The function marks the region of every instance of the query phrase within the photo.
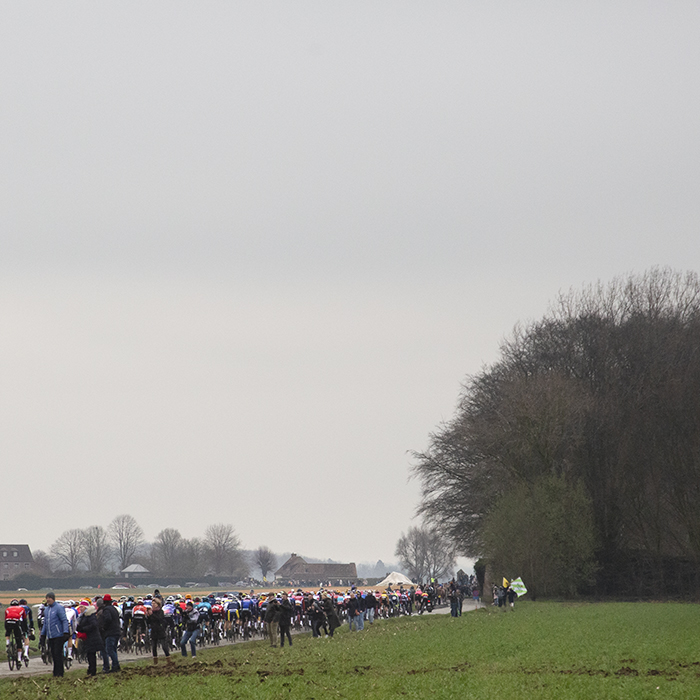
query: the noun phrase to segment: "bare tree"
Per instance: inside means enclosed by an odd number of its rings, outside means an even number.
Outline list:
[[[166,528],[158,533],[153,543],[152,553],[155,564],[155,570],[164,575],[169,576],[178,573],[178,568],[181,564],[181,552],[183,544],[183,539],[179,531],[173,528]]]
[[[110,539],[115,548],[119,563],[119,569],[120,571],[127,567],[131,564],[139,546],[143,543],[144,539],[143,531],[134,518],[130,515],[125,514],[115,517],[109,526],[108,531]]]
[[[53,568],[50,556],[44,550],[36,550],[32,553],[33,559],[32,572],[42,576],[51,576]]]
[[[425,558],[427,575],[427,580],[435,579],[436,580],[452,577],[456,561],[455,556],[455,547],[453,542],[445,535],[441,533],[436,529],[433,528],[426,531],[426,554]]]
[[[439,579],[450,573],[455,563],[455,552],[454,545],[449,538],[440,534],[436,529],[425,527],[411,527],[406,535],[402,535],[397,544],[395,554],[399,559],[401,566],[407,571],[410,578],[415,581],[424,581],[434,578]]]
[[[210,565],[215,573],[229,573],[232,569],[235,554],[240,552],[240,540],[236,534],[232,525],[228,524],[215,524],[208,527],[205,532],[204,541],[206,548]]]
[[[425,549],[426,545],[424,533],[422,529],[415,527],[410,527],[406,535],[402,534],[397,543],[395,554],[399,559],[400,566],[408,572],[409,578],[416,582],[425,580],[427,571],[426,564],[426,554]]]
[[[205,549],[204,543],[196,537],[191,539],[183,539],[180,546],[180,550],[178,569],[178,573],[197,579],[205,573],[206,566]]]
[[[60,569],[66,567],[73,573],[78,569],[79,565],[83,562],[85,554],[83,535],[82,529],[72,529],[62,533],[52,545],[50,549],[51,554],[57,561]]]
[[[275,555],[268,546],[260,546],[253,554],[255,565],[260,569],[263,579],[266,580],[268,573],[276,568],[277,562]]]
[[[83,548],[89,571],[93,573],[99,573],[103,572],[106,566],[109,555],[109,546],[107,534],[102,526],[92,526],[82,530]]]

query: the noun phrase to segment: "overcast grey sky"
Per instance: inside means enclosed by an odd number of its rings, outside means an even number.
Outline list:
[[[499,342],[518,321],[540,317],[558,291],[656,265],[698,270],[700,196],[700,2],[688,2],[327,2],[0,2],[0,453],[4,509],[1,540],[45,548],[66,528],[108,524],[119,513],[132,513],[151,539],[164,527],[177,527],[185,537],[201,536],[209,523],[231,522],[245,545],[348,561],[392,560],[396,540],[411,524],[420,486],[409,478],[410,451],[423,449],[433,428],[452,416],[462,380],[497,358]],[[27,485],[26,498],[6,494],[17,483]]]

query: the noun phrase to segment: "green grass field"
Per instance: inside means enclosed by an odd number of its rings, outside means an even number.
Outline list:
[[[203,651],[195,662],[177,657],[173,667],[127,664],[122,673],[86,680],[84,667],[59,680],[47,676],[7,679],[0,682],[0,697],[19,700],[40,698],[108,700],[126,699],[175,700],[197,698],[477,698],[487,700],[522,698],[630,698],[700,698],[700,606],[671,603],[558,604],[522,602],[513,613],[483,609],[455,619],[445,615],[382,621],[358,634],[344,629],[331,640],[296,636],[292,648],[272,649],[262,641]]]

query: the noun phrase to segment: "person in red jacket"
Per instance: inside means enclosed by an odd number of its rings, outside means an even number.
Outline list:
[[[5,611],[5,624],[6,648],[10,643],[10,636],[14,635],[17,648],[18,662],[18,669],[21,664],[24,650],[25,665],[28,665],[27,617],[26,609],[20,605],[18,600],[12,600],[10,604]]]

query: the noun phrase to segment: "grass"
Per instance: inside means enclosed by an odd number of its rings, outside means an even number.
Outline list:
[[[308,635],[296,636],[292,648],[272,649],[262,641],[201,652],[196,662],[178,657],[173,667],[130,664],[119,674],[86,680],[84,667],[61,680],[40,676],[0,681],[0,697],[15,700],[39,698],[109,700],[140,698],[171,700],[205,698],[465,698],[496,700],[515,697],[591,699],[700,698],[700,607],[686,604],[621,603],[591,604],[522,603],[511,613],[484,609],[455,619],[443,615],[380,621],[360,634],[342,629],[333,640],[313,639]]]

